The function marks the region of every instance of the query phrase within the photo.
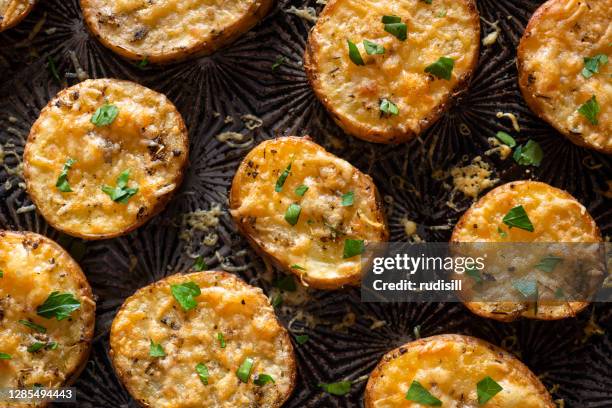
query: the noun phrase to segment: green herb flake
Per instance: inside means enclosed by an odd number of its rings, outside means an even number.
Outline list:
[[[286,168],[281,174],[277,180],[275,187],[275,190],[277,193],[282,191],[283,186],[287,178],[290,175],[292,164],[293,163],[289,163],[289,164]]]
[[[208,267],[202,256],[198,256],[195,261],[193,266],[192,269],[197,272],[206,270],[209,268]]]
[[[385,98],[384,98],[382,99],[381,99],[379,108],[382,115],[392,115],[397,116],[399,113],[399,109],[397,105],[389,100]]]
[[[269,383],[275,383],[275,382],[272,376],[271,376],[267,374],[263,373],[255,376],[253,380],[253,383],[258,386],[263,386]]]
[[[309,339],[309,336],[307,335],[296,335],[295,338],[296,342],[300,345],[302,345],[306,343]]]
[[[279,279],[274,282],[274,286],[284,291],[287,291],[292,292],[297,290],[297,287],[294,279],[292,275],[287,275]]]
[[[520,165],[526,166],[531,165],[536,166],[540,166],[544,154],[542,149],[538,143],[530,139],[526,144],[521,146],[517,147],[513,155],[513,159]]]
[[[440,57],[438,60],[425,68],[425,72],[431,74],[440,79],[450,80],[452,76],[452,72],[454,67],[454,59],[447,57]]]
[[[401,21],[401,17],[392,15],[384,15],[381,20],[383,24],[389,24],[400,23]]]
[[[565,296],[564,292],[562,288],[557,288],[554,294],[555,298],[558,299],[565,299]]]
[[[481,276],[479,271],[473,268],[468,268],[470,269],[466,269],[466,275],[470,276],[475,282],[477,284],[482,282],[483,280]]]
[[[284,218],[290,225],[295,226],[298,222],[301,211],[301,206],[298,204],[294,203],[290,205],[286,211]]]
[[[608,62],[608,56],[604,54],[599,54],[593,57],[584,57],[584,67],[581,73],[587,79],[591,77],[595,74],[599,73],[600,66],[605,66]]]
[[[191,281],[180,284],[171,285],[171,292],[173,296],[183,309],[187,311],[194,309],[197,305],[195,298],[201,294],[200,287],[194,282]]]
[[[28,320],[20,320],[17,322],[31,329],[40,333],[46,333],[47,329],[44,327],[40,325],[34,323]]]
[[[58,343],[53,341],[48,343],[47,343],[45,347],[48,350],[54,350],[58,348]]]
[[[226,341],[223,334],[220,331],[217,335],[217,340],[218,338],[220,348],[224,349],[225,347],[226,349]]]
[[[27,347],[27,351],[31,353],[34,353],[39,351],[43,348],[45,347],[45,343],[40,342],[36,342]]]
[[[347,40],[348,46],[348,52],[350,60],[356,65],[361,66],[365,65],[365,64],[362,58],[359,50],[355,43],[354,43],[349,40]]]
[[[12,356],[9,354],[0,352],[0,360],[7,360],[12,359]]]
[[[352,383],[351,381],[339,381],[341,382],[329,383],[320,383],[319,386],[326,392],[333,395],[338,396],[343,396],[349,393],[351,389]]]
[[[301,197],[308,191],[309,187],[305,185],[301,185],[295,189],[295,194]]]
[[[598,119],[597,117],[600,111],[600,106],[597,100],[594,94],[589,100],[579,107],[578,112],[582,115],[593,125],[598,125]]]
[[[407,30],[408,32],[407,25],[404,23],[399,22],[397,23],[389,23],[384,25],[384,30],[389,33],[391,34],[401,41],[405,41],[408,37]]]
[[[277,294],[277,295],[273,297],[271,301],[271,305],[275,308],[281,306],[283,303],[283,299],[281,295],[279,294]]]
[[[417,381],[416,380],[412,382],[410,387],[405,397],[406,400],[412,401],[421,404],[429,406],[441,406],[442,402],[434,396]]]
[[[368,40],[364,40],[363,42],[365,51],[369,55],[380,55],[385,53],[385,49],[384,46]]]
[[[139,190],[138,186],[131,188],[127,187],[128,182],[129,178],[129,174],[130,170],[129,169],[122,172],[118,177],[116,183],[116,187],[112,187],[105,185],[101,188],[103,192],[107,194],[111,199],[112,201],[123,204],[127,204],[128,200],[138,192]]]
[[[549,273],[553,271],[557,265],[563,261],[563,259],[559,257],[553,256],[549,256],[542,258],[538,264],[535,267],[541,271]]]
[[[3,278],[4,274],[3,270],[0,269],[0,278]]]
[[[511,209],[504,217],[502,222],[511,228],[514,227],[525,230],[530,232],[534,232],[534,227],[527,214],[523,206],[519,205]]]
[[[524,298],[529,299],[537,298],[538,290],[537,281],[533,280],[524,279],[520,279],[512,282],[513,287],[518,291],[519,291]]]
[[[119,109],[114,105],[106,103],[102,106],[96,110],[91,119],[91,123],[99,127],[107,126],[113,123],[119,113]]]
[[[290,266],[291,269],[302,270],[306,270],[305,268],[297,264],[294,264]]]
[[[152,357],[165,357],[166,355],[165,351],[160,343],[155,343],[151,338],[150,342],[150,346],[149,355]]]
[[[254,364],[254,362],[253,358],[249,357],[247,357],[242,363],[236,372],[237,377],[244,383],[248,383],[249,378]]]
[[[68,172],[71,168],[74,163],[77,161],[71,158],[68,158],[64,165],[56,182],[56,187],[62,192],[70,192],[74,191],[71,188],[67,178]]]
[[[431,5],[433,1],[434,0],[420,0],[427,4],[430,4]]]
[[[278,55],[275,60],[271,67],[272,71],[276,71],[279,67],[285,63],[287,59],[283,56],[282,55]]]
[[[61,79],[55,62],[53,58],[50,55],[47,60],[48,60],[48,64],[47,65],[54,79],[59,83],[61,83]]]
[[[71,293],[60,293],[56,291],[50,294],[43,304],[37,307],[37,314],[42,317],[49,319],[55,318],[59,321],[63,320],[69,317],[71,313],[80,308],[81,304]]]
[[[208,385],[209,376],[209,372],[207,367],[206,365],[202,363],[198,363],[195,368],[196,371],[201,381],[204,385]]]
[[[346,239],[344,245],[343,258],[345,259],[353,257],[359,255],[363,253],[365,249],[364,240]]]
[[[146,56],[144,56],[141,61],[138,62],[137,67],[141,69],[144,69],[147,65],[148,67],[149,61],[147,56]]]
[[[446,17],[447,13],[447,10],[445,9],[443,9],[439,11],[436,15],[436,17],[441,18]]]
[[[496,135],[496,138],[500,140],[503,143],[511,148],[515,147],[517,143],[516,142],[516,141],[512,136],[507,133],[503,131],[498,131]]]
[[[507,238],[508,234],[500,227],[498,227],[497,231],[501,238]]]
[[[353,190],[342,195],[341,200],[341,205],[344,206],[352,206],[354,203],[354,194]]]
[[[477,383],[477,391],[478,401],[480,405],[486,404],[490,399],[503,390],[503,388],[494,380],[489,376],[488,376],[483,379]]]

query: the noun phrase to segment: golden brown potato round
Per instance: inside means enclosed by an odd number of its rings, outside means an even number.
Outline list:
[[[347,162],[333,155],[307,138],[291,137],[283,137],[262,142],[246,156],[234,177],[230,193],[230,211],[241,232],[247,237],[254,248],[270,259],[278,266],[299,276],[303,284],[322,289],[336,289],[346,285],[357,285],[361,279],[362,243],[386,242],[389,235],[380,198],[372,179]]]
[[[188,136],[182,117],[171,102],[163,95],[135,83],[112,79],[97,79],[86,81],[61,91],[41,112],[30,133],[24,152],[24,176],[30,197],[44,218],[54,227],[68,234],[86,239],[101,239],[115,237],[133,230],[161,211],[181,183],[188,156]]]
[[[481,339],[462,335],[446,334],[425,338],[408,343],[386,354],[370,376],[365,390],[365,408],[404,408],[430,406],[417,403],[413,399],[407,400],[407,394],[414,380],[440,402],[442,407],[474,407],[485,406],[489,408],[556,408],[550,395],[538,378],[522,363],[509,353]],[[503,389],[483,404],[479,404],[477,384],[488,376]]]
[[[568,193],[542,182],[530,181],[515,181],[495,188],[484,196],[463,215],[456,225],[452,234],[451,242],[481,242],[500,243],[504,242],[567,243],[594,243],[603,241],[597,225],[584,206]],[[529,302],[466,302],[466,306],[473,312],[478,315],[502,321],[511,321],[521,317],[548,320],[560,319],[573,316],[587,306],[586,302],[553,302],[539,303],[537,310],[529,306]],[[533,232],[515,227],[510,229],[502,220],[516,206],[522,206],[533,226]]]
[[[206,55],[231,42],[257,24],[269,11],[273,4],[273,0],[218,0],[214,1],[176,0],[155,1],[135,0],[80,0],[85,20],[91,31],[106,47],[127,58],[135,60],[144,60],[155,63],[167,63],[194,55]]]
[[[0,32],[1,32],[13,27],[23,20],[32,10],[36,4],[36,0],[0,0]]]
[[[268,300],[262,291],[225,272],[206,271],[195,273],[174,275],[143,288],[127,299],[113,321],[110,338],[111,348],[110,355],[115,371],[132,396],[143,406],[152,408],[211,407],[224,408],[245,407],[278,408],[289,398],[296,381],[296,362],[292,345],[286,330],[280,325]],[[174,294],[187,286],[198,287],[199,294],[192,292],[191,304],[182,305]],[[241,380],[236,373],[249,358],[253,362],[249,375]],[[263,374],[271,376],[273,380],[261,385]]]
[[[64,249],[50,239],[34,233],[0,231],[0,388],[30,388],[37,384],[50,388],[55,388],[70,385],[80,373],[87,361],[95,323],[95,304],[90,286],[79,266]],[[47,305],[60,298],[71,301],[58,303],[74,305],[64,316],[52,313]],[[49,405],[41,402],[17,405],[21,407],[41,407]],[[16,405],[0,401],[0,408],[10,408]]]
[[[519,45],[517,59],[520,87],[524,97],[531,110],[576,144],[608,153],[612,153],[612,68],[612,64],[607,62],[612,56],[612,32],[609,25],[612,20],[612,0],[600,0],[591,2],[574,0],[549,0],[540,7],[531,18]],[[582,106],[590,101],[594,96],[599,112],[590,118],[578,112]]]
[[[447,107],[451,97],[466,87],[478,61],[480,28],[478,12],[474,0],[436,0],[432,5],[420,0],[375,1],[363,2],[352,0],[329,0],[309,38],[304,60],[304,65],[314,91],[339,125],[348,133],[365,140],[378,143],[395,143],[404,142],[420,134],[440,117]],[[431,74],[427,68],[441,58],[455,60],[449,79]],[[349,40],[358,48],[363,65],[356,64],[349,55]],[[389,27],[382,22],[383,16],[395,16],[395,26]],[[397,31],[397,24],[407,24],[407,40]],[[447,11],[443,16],[441,10]]]

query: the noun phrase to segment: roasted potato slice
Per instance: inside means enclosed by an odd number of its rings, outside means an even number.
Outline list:
[[[233,275],[223,272],[206,271],[194,273],[174,275],[143,288],[127,299],[114,319],[111,330],[111,360],[118,376],[131,394],[142,406],[151,408],[212,407],[223,408],[246,407],[279,408],[287,399],[293,390],[296,379],[296,362],[292,345],[286,330],[280,325],[267,298],[260,289],[249,285]]]
[[[95,304],[90,286],[79,266],[64,249],[50,239],[34,233],[0,231],[0,388],[30,388],[37,384],[49,388],[56,388],[70,385],[82,371],[88,359],[95,321]],[[43,407],[49,405],[45,402],[16,404],[20,407]],[[0,408],[16,407],[14,403],[0,400]]]
[[[515,181],[495,188],[484,196],[463,215],[456,225],[451,237],[451,242],[483,242],[500,243],[504,242],[565,243],[594,243],[603,241],[597,225],[584,206],[568,193],[542,182],[530,181]],[[587,306],[587,302],[551,302],[539,304],[537,308],[529,307],[529,302],[466,302],[466,306],[473,312],[481,316],[503,321],[510,321],[523,317],[546,320],[560,319],[573,316]],[[521,205],[533,227],[533,232],[516,227],[510,228],[501,221],[509,212]]]
[[[0,0],[0,32],[1,32],[13,27],[22,21],[32,10],[36,4],[36,0]]]
[[[165,96],[135,83],[112,79],[98,79],[86,81],[61,91],[41,112],[30,133],[24,152],[24,174],[28,193],[39,211],[52,226],[68,234],[88,239],[101,239],[115,237],[133,230],[161,211],[181,183],[188,156],[188,135],[181,115]]]
[[[432,4],[419,0],[372,1],[356,0],[329,0],[310,35],[304,59],[304,65],[314,91],[339,125],[348,133],[367,141],[379,143],[397,143],[407,141],[420,134],[440,117],[448,105],[452,96],[466,88],[478,61],[480,28],[478,12],[474,0],[437,0]]]
[[[575,144],[608,153],[612,153],[612,66],[607,60],[612,57],[612,31],[610,27],[612,19],[612,0],[601,0],[590,2],[574,0],[549,0],[534,13],[519,44],[517,56],[520,89],[531,110],[554,127]]]
[[[426,406],[459,407],[474,407],[485,406],[491,408],[556,408],[547,390],[537,377],[522,363],[509,353],[481,339],[462,335],[444,334],[421,339],[406,344],[386,354],[371,374],[366,387],[365,396],[365,408],[421,407]],[[417,403],[428,398],[427,393],[433,398],[427,403]]]
[[[157,63],[166,63],[182,59],[194,55],[206,55],[231,42],[257,24],[269,11],[274,4],[274,0],[233,0],[199,1],[169,0],[161,1],[127,0],[114,1],[106,0],[81,0],[81,5],[86,23],[94,35],[107,47],[126,58]]]
[[[364,243],[387,241],[389,235],[380,198],[372,180],[349,163],[333,155],[307,138],[291,137],[283,137],[261,143],[244,158],[233,180],[230,195],[230,211],[239,229],[259,252],[268,257],[278,266],[299,276],[303,284],[322,289],[336,289],[346,285],[357,285],[361,279],[361,263]]]

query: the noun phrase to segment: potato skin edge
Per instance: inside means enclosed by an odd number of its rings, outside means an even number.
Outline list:
[[[0,33],[12,28],[16,26],[20,23],[29,15],[36,5],[38,1],[34,0],[34,1],[28,3],[28,7],[15,19],[7,24],[6,25],[0,24]]]

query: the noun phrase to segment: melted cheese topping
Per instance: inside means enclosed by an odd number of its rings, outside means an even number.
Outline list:
[[[8,360],[0,360],[0,388],[29,388],[38,383],[46,387],[56,387],[63,386],[77,374],[86,361],[93,333],[95,315],[95,305],[90,288],[85,277],[77,264],[60,246],[45,237],[32,233],[0,232],[0,270],[4,273],[0,280],[0,352],[13,356]],[[70,314],[70,318],[59,321],[54,318],[48,319],[38,316],[36,310],[47,298],[54,291],[71,294],[80,301],[81,307]],[[28,352],[27,348],[37,342],[46,343],[57,342],[57,349],[44,349],[33,353]],[[40,333],[19,323],[18,320],[28,320],[45,328],[47,333]],[[10,407],[0,402],[0,407]],[[33,406],[36,404],[27,404],[22,406]]]
[[[5,30],[15,25],[25,17],[31,10],[35,4],[35,0],[0,0],[0,31]]]
[[[406,400],[405,396],[413,381],[417,381],[435,397],[442,401],[442,407],[478,407],[477,384],[488,375],[504,389],[486,403],[487,408],[556,408],[546,389],[534,374],[524,365],[508,353],[482,340],[470,337],[457,335],[441,335],[427,338],[407,344],[385,355],[371,376],[366,389],[366,408],[422,407],[423,405]]]
[[[530,22],[519,46],[518,58],[521,88],[530,107],[537,113],[576,143],[612,153],[612,62],[599,67],[599,73],[587,79],[581,73],[584,67],[584,58],[603,54],[612,60],[612,31],[610,23],[612,19],[612,0],[585,1],[577,0],[550,0],[539,9]],[[599,125],[593,125],[577,110],[588,100],[595,95],[601,109],[598,117]]]
[[[269,255],[283,268],[297,274],[309,285],[320,288],[334,288],[347,284],[359,283],[361,274],[361,256],[343,259],[345,239],[360,239],[370,242],[387,241],[388,232],[377,190],[371,179],[349,163],[327,152],[321,147],[305,138],[287,137],[264,142],[252,150],[243,161],[233,181],[230,200],[231,213],[241,229],[259,249]],[[301,206],[301,211],[297,224],[293,227],[284,218],[288,207],[295,202]],[[291,172],[284,184],[281,192],[275,192],[276,181],[291,162]],[[342,195],[350,192],[354,193],[354,204],[349,206],[342,206]],[[301,184],[309,187],[303,197],[298,196],[295,191]],[[290,267],[298,264],[302,269]]]
[[[103,42],[120,53],[132,58],[142,58],[146,56],[150,61],[161,62],[174,59],[181,54],[186,54],[201,50],[211,52],[223,43],[248,30],[267,13],[272,4],[272,0],[160,0],[156,1],[138,0],[81,0],[85,18],[91,29],[100,36]]]
[[[41,113],[33,127],[24,154],[26,183],[31,198],[47,221],[57,228],[69,234],[94,239],[116,236],[135,228],[160,211],[182,180],[182,174],[188,155],[187,132],[180,114],[165,96],[131,82],[106,79],[86,81],[60,92]],[[116,187],[118,175],[129,169],[129,188],[138,186],[138,192],[124,204],[113,201],[101,188],[105,185]],[[93,113],[106,103],[115,105],[120,111],[110,126],[99,127],[91,123]],[[64,165],[69,158],[76,160],[67,177],[73,192],[62,192],[55,185]]]
[[[467,196],[476,199],[481,192],[495,185],[500,180],[491,178],[492,172],[490,165],[486,162],[482,160],[481,156],[476,156],[469,165],[459,167],[455,167],[450,170],[450,173],[453,178],[453,182],[454,188],[460,191]]]
[[[111,331],[111,355],[114,367],[133,397],[149,406],[158,408],[211,407],[223,408],[248,407],[277,408],[287,399],[292,390],[296,375],[295,358],[287,332],[278,322],[268,301],[260,289],[248,285],[230,274],[208,271],[183,275],[176,275],[141,289],[126,301],[114,320]],[[201,295],[196,298],[197,308],[184,312],[171,293],[170,285],[194,281],[201,289]],[[236,375],[236,371],[247,357],[255,359],[249,383],[242,383]],[[156,358],[149,355],[151,339],[163,347],[167,357]],[[209,372],[208,386],[202,383],[195,368],[198,363],[206,364]],[[263,373],[272,376],[275,382],[260,387],[253,383],[254,376]],[[219,347],[218,333],[222,333],[226,341],[226,348]]]
[[[377,142],[392,142],[403,141],[420,133],[437,118],[453,91],[468,79],[477,61],[479,46],[479,24],[478,13],[472,0],[436,0],[435,5],[430,5],[421,0],[335,0],[328,3],[311,34],[305,63],[316,93],[346,131],[358,137]],[[408,25],[408,39],[402,42],[385,30],[381,18],[385,15],[397,15]],[[436,78],[424,71],[426,67],[437,61],[441,57],[454,58],[455,64],[450,81]],[[366,66],[357,66],[349,58],[347,39],[357,44]],[[386,52],[382,55],[368,55],[363,48],[363,40],[369,40],[383,46]],[[399,115],[381,115],[380,106],[383,97],[398,105]],[[444,17],[436,16],[442,8],[448,12]]]

